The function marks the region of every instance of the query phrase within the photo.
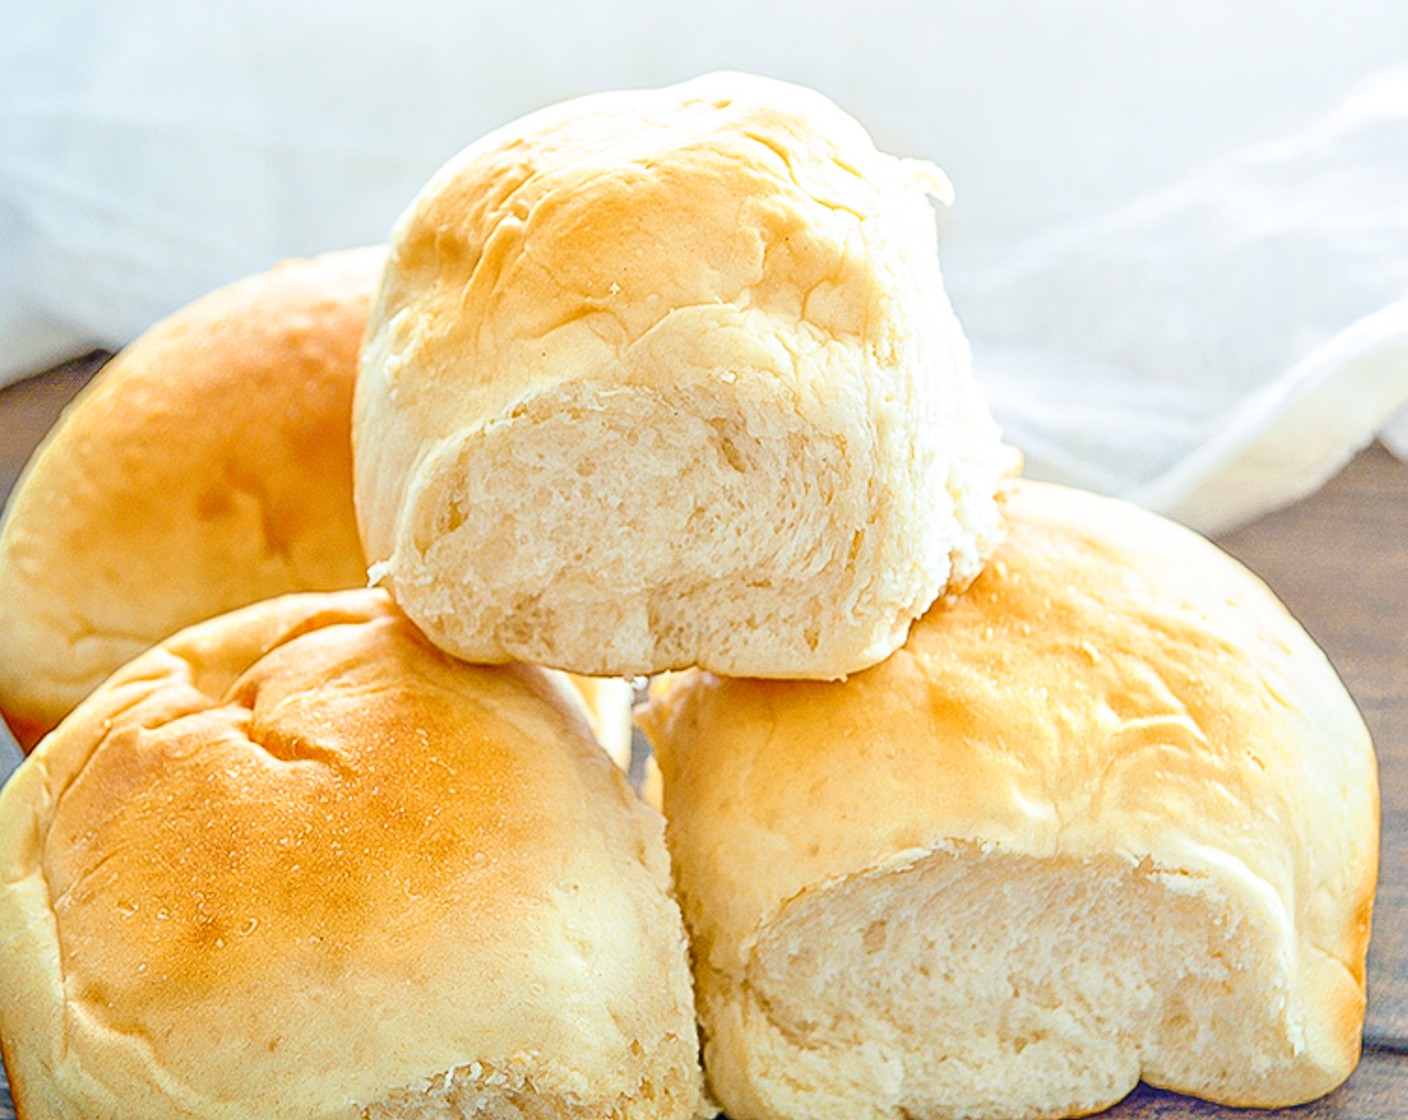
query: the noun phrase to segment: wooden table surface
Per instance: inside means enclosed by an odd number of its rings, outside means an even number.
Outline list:
[[[1104,1117],[1124,1119],[1282,1116],[1316,1120],[1405,1120],[1408,1116],[1408,468],[1377,445],[1359,454],[1338,477],[1313,497],[1219,539],[1219,543],[1264,578],[1325,649],[1365,715],[1378,751],[1383,805],[1383,832],[1380,879],[1369,962],[1369,1002],[1363,1059],[1348,1083],[1320,1102],[1279,1113],[1225,1109],[1142,1087]],[[8,494],[28,455],[63,406],[97,368],[97,358],[89,358],[0,390],[0,495]],[[0,1080],[0,1120],[14,1120],[7,1089]],[[0,754],[0,777],[8,771]]]

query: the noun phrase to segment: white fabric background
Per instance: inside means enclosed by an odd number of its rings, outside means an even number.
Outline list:
[[[1225,528],[1314,488],[1408,403],[1408,7],[1399,0],[1189,0],[1175,5],[1119,0],[828,3],[785,0],[693,4],[448,2],[337,4],[320,0],[246,0],[238,5],[0,1],[0,382],[96,344],[117,345],[198,294],[284,257],[384,239],[398,211],[442,161],[480,133],[547,102],[601,88],[662,84],[716,68],[748,69],[817,86],[859,117],[887,150],[931,158],[951,173],[959,201],[944,217],[944,272],[1000,421],[1028,459],[1028,472],[1130,496],[1206,529]],[[1408,419],[1385,433],[1401,453],[1408,445]]]

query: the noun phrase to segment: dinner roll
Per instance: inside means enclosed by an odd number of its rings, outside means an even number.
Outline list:
[[[763,78],[719,73],[666,89],[595,95],[542,110],[477,141],[434,176],[400,219],[362,358],[354,414],[356,505],[373,575],[442,648],[475,661],[528,660],[579,672],[636,675],[697,663],[721,673],[834,679],[883,659],[940,592],[972,580],[1001,531],[993,493],[1009,460],[970,373],[969,349],[940,282],[931,196],[947,199],[948,183],[931,164],[879,154],[861,127],[818,93]]]
[[[672,898],[660,816],[642,805],[595,742],[555,677],[533,668],[468,666],[436,651],[379,591],[293,596],[255,605],[182,632],[118,671],[44,740],[0,794],[0,1034],[20,1120],[100,1117],[300,1120],[450,1117],[687,1118],[701,1102],[694,1015],[681,918]]]
[[[730,1118],[1034,1118],[1085,1114],[1113,1104],[1139,1081],[1237,1106],[1287,1106],[1322,1095],[1344,1080],[1357,1062],[1364,1006],[1364,971],[1377,859],[1378,798],[1372,745],[1354,705],[1321,652],[1260,581],[1199,536],[1131,505],[1051,485],[1018,484],[1006,504],[1009,538],[967,594],[933,608],[887,662],[842,684],[726,680],[695,671],[666,680],[642,718],[661,761],[670,847],[694,950],[708,1079]]]
[[[289,262],[210,294],[159,323],[115,357],[72,405],[29,464],[7,508],[0,545],[0,710],[27,747],[119,666],[175,630],[235,607],[284,592],[365,586],[366,567],[357,534],[351,488],[350,413],[357,351],[386,250],[378,246]]]

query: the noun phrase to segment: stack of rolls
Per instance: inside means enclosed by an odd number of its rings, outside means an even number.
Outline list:
[[[0,1038],[20,1117],[692,1117],[724,1108],[732,1119],[1066,1117],[1113,1104],[1140,1079],[1231,1104],[1279,1106],[1318,1097],[1348,1076],[1359,1051],[1379,812],[1372,750],[1359,715],[1324,657],[1261,583],[1199,537],[1120,502],[1011,478],[1013,458],[986,409],[938,269],[933,207],[949,186],[932,164],[881,154],[858,124],[819,94],[772,80],[721,73],[662,90],[597,95],[546,109],[478,140],[434,176],[397,222],[389,246],[280,268],[194,304],[124,352],[66,417],[29,469],[0,532],[0,636],[18,656],[0,676],[0,711],[36,750],[0,796],[0,989]],[[663,820],[623,779],[631,677],[656,677],[638,720],[657,753]]]

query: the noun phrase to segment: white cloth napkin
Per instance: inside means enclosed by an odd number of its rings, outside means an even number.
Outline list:
[[[984,381],[1010,440],[1027,452],[1030,473],[1125,496],[1210,531],[1224,529],[1316,489],[1408,405],[1408,72],[1408,66],[1366,82],[1331,112],[1290,136],[1253,145],[1105,215],[1065,223],[974,269],[956,289]],[[1384,434],[1400,451],[1408,434],[1408,412]]]
[[[184,301],[283,257],[385,239],[395,216],[433,169],[475,136],[543,103],[595,89],[662,84],[718,67],[754,70],[816,86],[857,115],[886,149],[938,161],[957,183],[958,203],[944,218],[944,266],[951,295],[973,341],[976,366],[1010,439],[1026,453],[1029,473],[1128,496],[1208,530],[1226,528],[1311,490],[1378,432],[1401,455],[1408,446],[1408,374],[1408,9],[1400,0],[1190,0],[1174,6],[1095,0],[1040,6],[1021,0],[876,0],[866,5],[828,5],[809,0],[715,0],[686,7],[613,0],[588,5],[414,0],[395,5],[343,5],[324,0],[250,0],[233,6],[139,0],[126,3],[0,0],[12,12],[0,41],[0,384],[95,344],[120,345]]]

